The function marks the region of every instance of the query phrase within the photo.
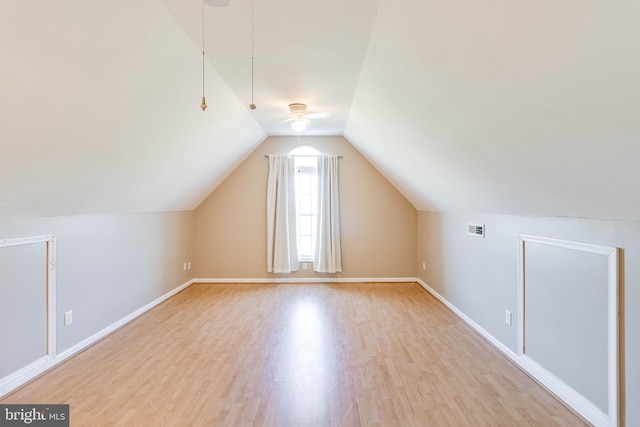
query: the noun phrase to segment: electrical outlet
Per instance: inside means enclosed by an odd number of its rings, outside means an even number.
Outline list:
[[[186,271],[187,269],[187,264],[185,261],[183,264],[183,270]]]
[[[511,325],[512,323],[512,314],[509,310],[505,310],[505,322],[507,325]]]
[[[424,272],[426,269],[426,263],[424,260],[422,263],[422,268]]]
[[[307,269],[307,263],[302,263],[302,267],[304,271],[305,270]]]
[[[188,262],[187,265],[187,269],[190,270],[191,270],[191,262]]]
[[[73,320],[72,317],[72,311],[68,311],[64,313],[64,325],[67,326],[71,324]]]

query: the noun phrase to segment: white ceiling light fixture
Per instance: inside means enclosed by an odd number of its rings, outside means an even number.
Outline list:
[[[294,120],[291,125],[292,129],[297,132],[303,132],[306,128],[306,124],[303,119],[307,109],[307,105],[300,103],[293,103],[289,105],[290,112]]]
[[[296,119],[292,124],[291,126],[294,131],[299,132],[299,133],[304,131],[306,129],[306,125],[303,120],[299,119]]]

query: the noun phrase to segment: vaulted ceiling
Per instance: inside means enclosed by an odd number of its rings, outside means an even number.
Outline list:
[[[309,113],[323,113],[323,117],[309,120],[306,135],[343,135],[419,209],[640,220],[640,200],[636,189],[640,176],[637,160],[640,154],[640,3],[626,0],[433,1],[429,0],[253,0],[255,111],[248,108],[251,98],[251,0],[230,0],[228,8],[205,7],[206,91],[208,110],[199,110],[202,87],[202,4],[200,0],[114,0],[106,2],[28,0],[1,2],[0,18],[0,215],[37,215],[194,209],[267,135],[290,135],[287,104],[300,101],[309,105]]]

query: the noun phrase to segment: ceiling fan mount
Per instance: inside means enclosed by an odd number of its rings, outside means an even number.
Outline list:
[[[306,114],[307,106],[306,104],[298,103],[293,103],[289,105],[289,109],[291,114],[294,118],[299,119],[303,117]]]

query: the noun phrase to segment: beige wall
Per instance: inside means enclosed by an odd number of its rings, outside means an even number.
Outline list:
[[[56,238],[56,301],[57,307],[56,330],[58,352],[62,352],[132,313],[191,279],[192,271],[183,271],[183,263],[192,260],[193,212],[167,212],[162,213],[109,214],[48,217],[12,217],[0,218],[0,239],[6,239],[53,234]],[[5,291],[26,283],[12,281],[0,281],[0,288]],[[62,313],[73,310],[73,324],[64,326]],[[7,309],[0,299],[0,312]],[[24,322],[14,327],[24,330]]]
[[[333,277],[358,278],[415,277],[416,241],[416,210],[383,176],[342,137],[303,137],[299,144],[312,146],[326,154],[340,154],[344,156],[340,161],[341,218],[343,273],[334,275],[313,273],[311,268],[287,275],[274,275],[266,272],[266,184],[268,165],[265,154],[284,154],[297,146],[297,137],[269,137],[219,186],[203,202],[195,211],[195,235],[194,242],[195,276],[199,278]]]
[[[417,248],[418,276],[456,307],[515,353],[517,346],[518,235],[523,234],[581,242],[620,248],[620,282],[619,287],[620,309],[620,363],[622,395],[622,414],[628,426],[640,426],[640,406],[634,403],[640,401],[640,328],[636,327],[640,322],[640,223],[633,221],[609,221],[563,218],[545,218],[503,215],[448,213],[419,211]],[[486,239],[467,235],[467,226],[469,222],[486,224]],[[576,336],[589,339],[593,332],[587,323],[573,330]],[[574,293],[574,304],[589,304],[590,297],[584,294],[586,288],[582,285],[582,291]],[[558,313],[550,310],[547,316],[556,316],[552,321],[565,325],[561,317],[567,313]],[[504,322],[504,310],[512,311],[514,321],[511,326]],[[426,271],[421,266],[423,260],[426,264]],[[567,310],[575,310],[568,303]]]

